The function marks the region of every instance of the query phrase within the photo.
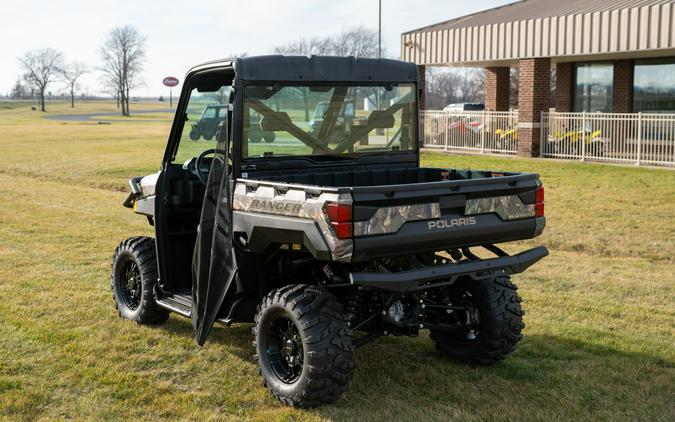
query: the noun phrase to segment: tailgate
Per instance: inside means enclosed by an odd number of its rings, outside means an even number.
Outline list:
[[[532,238],[542,233],[545,223],[543,212],[543,189],[536,173],[512,174],[471,179],[384,186],[360,187],[353,188],[354,251],[352,261],[361,261],[392,255],[451,249]]]

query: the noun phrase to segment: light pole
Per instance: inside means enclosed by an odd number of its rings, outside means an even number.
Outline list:
[[[379,0],[378,17],[378,58],[381,58],[381,54],[382,48],[381,50],[382,20],[382,0]]]

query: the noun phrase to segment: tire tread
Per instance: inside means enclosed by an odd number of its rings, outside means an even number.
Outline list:
[[[296,389],[290,394],[284,394],[274,388],[265,377],[257,355],[258,369],[262,382],[278,400],[287,405],[306,408],[334,402],[346,391],[353,372],[352,347],[352,334],[341,305],[334,296],[323,289],[312,285],[289,285],[272,291],[265,296],[258,307],[252,332],[254,336],[253,346],[257,352],[257,342],[258,326],[262,315],[267,309],[276,304],[280,304],[288,311],[294,313],[302,327],[305,337],[303,344],[307,355],[303,371],[308,371],[304,388]]]

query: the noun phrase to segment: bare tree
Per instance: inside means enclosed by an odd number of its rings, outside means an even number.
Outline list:
[[[273,51],[277,54],[302,55],[330,55],[333,51],[333,40],[329,37],[318,38],[320,37],[316,37],[309,39],[300,39],[275,47]]]
[[[121,103],[119,93],[119,89],[117,81],[112,79],[106,73],[100,78],[101,90],[102,92],[108,95],[116,100],[116,105],[119,110]]]
[[[22,83],[20,78],[19,77],[12,88],[10,95],[10,98],[15,99],[23,99],[27,98],[29,93],[27,87],[23,84]]]
[[[465,93],[464,97],[466,98],[467,102],[476,103],[482,103],[484,99],[485,71],[486,70],[477,68],[475,69],[470,69],[467,73],[466,78]]]
[[[449,69],[429,68],[426,77],[426,105],[428,109],[441,109],[449,104],[458,103],[478,103],[483,102],[485,73],[482,69],[461,70],[455,69]]]
[[[130,90],[136,87],[139,81],[146,55],[145,49],[146,37],[142,36],[134,27],[128,25],[113,29],[108,35],[100,51],[103,62],[102,70],[105,74],[104,79],[110,85],[114,87],[120,100],[122,115],[130,116],[129,103],[129,96]]]
[[[74,62],[67,65],[60,69],[60,73],[66,83],[69,90],[70,95],[71,99],[71,108],[75,108],[74,107],[75,90],[77,86],[77,83],[81,76],[88,72],[87,67],[82,63],[78,62]]]
[[[329,55],[363,57],[378,57],[378,34],[376,30],[372,30],[362,25],[348,28],[335,35],[323,37],[316,37],[307,39],[301,38],[279,46],[275,47],[273,51],[278,54],[313,55]]]
[[[299,39],[277,46],[273,49],[274,53],[279,54],[302,55],[308,56],[313,55],[329,55],[363,57],[378,57],[378,35],[377,31],[369,29],[364,26],[355,26],[357,27],[348,28],[333,36],[306,38]],[[306,89],[299,88],[305,108],[305,121],[309,121],[309,101],[308,94]]]
[[[378,57],[378,31],[360,25],[343,30],[332,38],[332,54],[339,56],[370,57]],[[384,56],[384,48],[383,53]]]
[[[55,78],[61,67],[62,61],[62,53],[57,50],[50,48],[44,48],[42,49],[29,51],[19,60],[25,72],[24,77],[29,84],[35,86],[39,92],[40,107],[41,111],[45,112],[45,91],[47,87]]]
[[[459,73],[435,68],[428,68],[426,78],[426,107],[429,109],[441,109],[449,104],[460,102],[461,96],[461,87],[464,83],[464,79]]]

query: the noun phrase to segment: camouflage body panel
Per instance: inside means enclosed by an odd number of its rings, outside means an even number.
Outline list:
[[[437,219],[441,217],[440,205],[437,203],[421,204],[398,206],[379,208],[371,218],[367,221],[354,222],[354,237],[395,233],[407,222]]]
[[[510,195],[506,196],[501,196],[473,199],[466,200],[465,215],[472,215],[494,213],[504,220],[511,220],[534,217],[535,215],[535,204],[524,204],[518,195]]]
[[[285,216],[312,220],[317,223],[324,238],[330,248],[333,259],[340,262],[350,262],[353,250],[353,241],[349,239],[338,239],[324,210],[325,202],[332,202],[344,204],[352,204],[351,194],[340,193],[335,189],[326,189],[315,187],[256,181],[243,180],[239,179],[235,185],[232,210]]]

